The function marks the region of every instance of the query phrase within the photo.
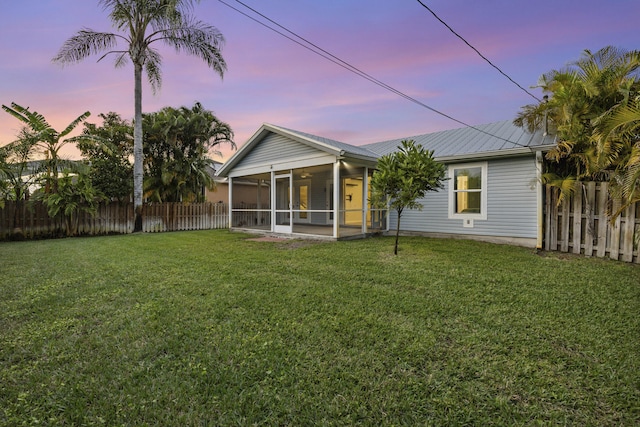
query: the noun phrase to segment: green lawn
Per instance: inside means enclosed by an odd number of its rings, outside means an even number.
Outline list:
[[[536,254],[535,250],[475,242],[401,237],[399,256],[393,257],[393,237],[331,243],[292,241],[281,243],[249,241],[247,235],[221,230],[24,242],[0,243],[0,425],[155,425],[159,426],[296,425],[640,425],[640,266],[557,254]]]

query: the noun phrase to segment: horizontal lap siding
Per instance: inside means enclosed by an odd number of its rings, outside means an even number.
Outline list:
[[[488,161],[487,220],[474,220],[474,228],[464,228],[462,219],[448,219],[448,187],[451,181],[445,181],[445,189],[429,194],[421,202],[424,206],[422,211],[408,210],[403,213],[401,221],[401,230],[406,231],[479,235],[526,238],[537,238],[536,174],[535,159],[531,158],[518,158]],[[396,228],[396,214],[391,212],[391,230]]]
[[[248,153],[235,167],[239,168],[270,163],[278,163],[285,159],[292,159],[318,155],[318,150],[306,145],[277,134],[272,133],[267,136]]]

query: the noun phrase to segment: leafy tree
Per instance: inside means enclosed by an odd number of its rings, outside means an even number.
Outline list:
[[[87,173],[71,174],[69,170],[65,170],[62,175],[58,180],[58,188],[56,193],[36,193],[35,197],[43,201],[47,207],[48,215],[53,218],[58,215],[62,215],[65,222],[67,236],[77,235],[79,218],[81,212],[86,212],[92,215],[96,213],[98,202],[104,198],[100,194],[92,185]]]
[[[427,192],[443,188],[442,182],[445,178],[445,166],[433,159],[433,151],[429,151],[418,145],[412,140],[403,140],[397,151],[381,157],[373,174],[370,185],[371,189],[371,203],[376,207],[388,206],[396,211],[398,216],[394,252],[397,256],[401,215],[406,208],[413,209],[422,209],[422,204],[417,200],[423,198]]]
[[[28,129],[23,127],[17,140],[4,146],[0,147],[0,199],[18,201],[27,199],[29,195],[29,188],[35,184],[40,163],[31,160],[34,149],[34,142]]]
[[[166,107],[158,112],[144,115],[143,122],[145,141],[145,194],[149,199],[162,202],[171,201],[201,201],[204,197],[203,188],[212,188],[214,182],[207,169],[214,162],[209,158],[209,154],[217,154],[216,148],[226,142],[234,148],[233,133],[229,125],[221,121],[210,111],[205,109],[197,101],[192,108],[182,107],[178,108]]]
[[[200,58],[221,77],[226,69],[226,64],[221,54],[221,47],[224,41],[222,34],[214,27],[195,19],[190,14],[194,2],[189,0],[100,0],[100,4],[108,11],[113,25],[120,33],[98,32],[88,29],[82,30],[65,42],[53,61],[64,64],[79,62],[92,55],[105,52],[99,60],[111,54],[115,55],[115,67],[121,67],[131,60],[134,70],[134,204],[136,212],[135,231],[142,231],[143,167],[142,94],[142,73],[144,69],[154,92],[161,86],[161,56],[154,46],[160,41],[172,47],[178,52],[183,51]],[[125,45],[123,50],[117,47],[119,41]]]
[[[133,169],[129,159],[133,152],[132,131],[132,126],[118,114],[114,112],[98,115],[103,121],[102,126],[85,122],[82,137],[77,144],[82,154],[91,164],[89,174],[93,187],[109,200],[125,201],[130,199],[133,191]]]
[[[612,194],[622,195],[623,209],[640,198],[639,166],[640,162],[639,147],[640,134],[638,126],[638,99],[640,87],[640,51],[626,51],[609,46],[594,53],[585,49],[581,58],[563,69],[550,71],[540,78],[539,84],[549,99],[540,103],[524,106],[514,121],[516,125],[526,127],[530,130],[543,129],[557,134],[557,145],[546,156],[552,163],[543,178],[547,183],[560,188],[562,199],[580,188],[583,180],[607,181],[611,182]]]

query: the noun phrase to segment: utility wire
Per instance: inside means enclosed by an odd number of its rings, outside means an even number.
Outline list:
[[[393,93],[418,105],[464,126],[475,130],[479,132],[515,145],[528,148],[528,146],[498,136],[468,124],[436,109],[394,88],[341,59],[278,23],[239,0],[234,0],[238,3],[292,35],[292,37],[272,27],[241,10],[229,4],[223,0],[218,0],[219,2],[268,29],[282,36],[308,50],[361,77]]]
[[[451,32],[461,40],[468,46],[473,50],[483,59],[500,73],[528,95],[535,99],[539,102],[543,102],[539,98],[534,95],[519,84],[508,75],[495,65],[487,58],[477,49],[473,46],[464,38],[454,30],[443,20],[430,8],[424,3],[420,0],[416,0],[426,9],[439,21]]]

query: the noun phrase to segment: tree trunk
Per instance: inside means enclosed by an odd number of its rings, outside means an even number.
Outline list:
[[[398,249],[399,234],[400,226],[400,222],[401,214],[402,213],[398,212],[398,218],[396,231],[395,244],[394,251],[394,255],[397,255]]]
[[[134,232],[138,232],[142,231],[142,211],[143,189],[143,163],[144,159],[143,146],[142,117],[142,63],[134,63],[134,78],[135,82],[134,97],[135,110],[134,127],[134,182],[134,209],[135,215]]]

